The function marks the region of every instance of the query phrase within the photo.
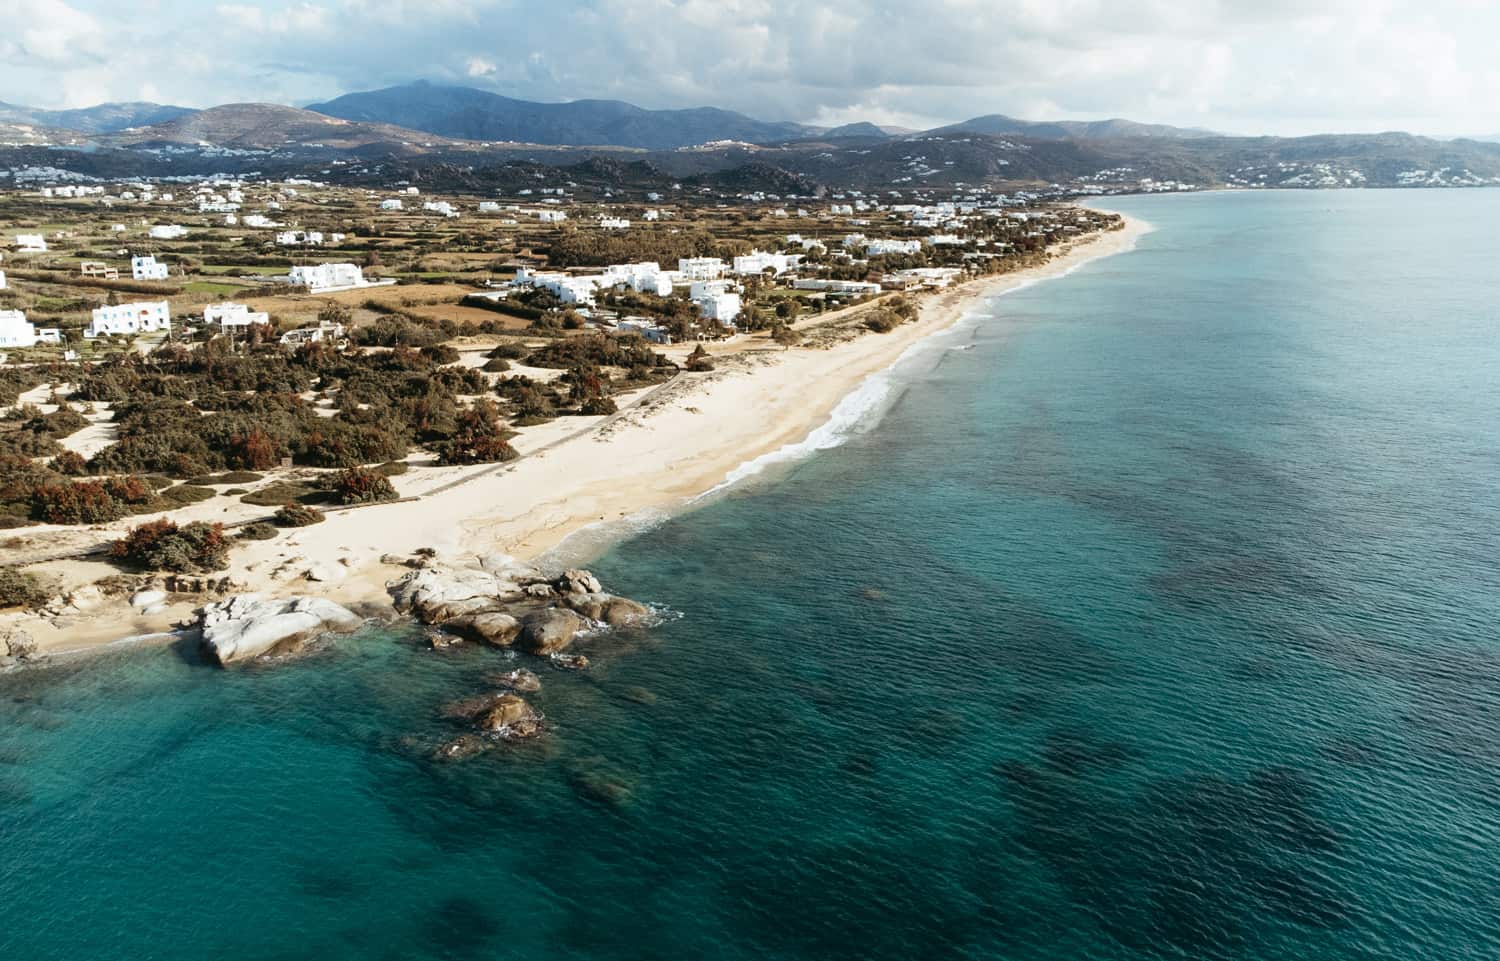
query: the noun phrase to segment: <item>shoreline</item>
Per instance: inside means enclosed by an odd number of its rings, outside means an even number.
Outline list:
[[[274,540],[241,544],[224,572],[244,594],[320,596],[372,617],[395,617],[385,585],[407,568],[381,560],[430,548],[447,557],[505,553],[532,564],[567,552],[569,565],[584,562],[647,524],[677,515],[770,468],[837,445],[896,392],[890,376],[933,336],[954,328],[982,302],[1070,273],[1087,263],[1130,250],[1151,225],[1128,216],[1122,229],[1092,234],[1067,246],[1043,264],[976,280],[925,297],[917,319],[884,334],[868,332],[825,348],[782,349],[763,338],[729,345],[715,356],[715,372],[683,375],[632,400],[619,414],[534,448],[525,445],[521,461],[467,469],[455,482],[408,500],[329,514],[323,524],[293,529]],[[72,655],[132,642],[153,643],[174,638],[174,625],[192,620],[203,599],[192,597],[146,615],[131,608],[124,597],[105,600],[83,612],[49,619],[34,615],[0,617],[0,627],[29,633],[40,656]],[[104,562],[72,560],[37,565],[73,584],[87,584],[118,571]]]

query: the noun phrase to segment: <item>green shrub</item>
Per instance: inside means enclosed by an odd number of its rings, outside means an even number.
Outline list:
[[[240,528],[236,536],[242,540],[268,540],[277,536],[279,532],[274,524],[262,521],[248,524]]]
[[[375,470],[383,476],[388,477],[399,476],[405,474],[410,469],[410,464],[403,460],[401,461],[391,461],[380,465]]]
[[[277,526],[286,527],[303,527],[322,522],[326,517],[320,510],[294,502],[283,505],[274,515],[273,521]]]
[[[34,608],[42,606],[51,596],[50,586],[34,573],[20,568],[12,567],[0,567],[0,608]]]
[[[244,503],[257,506],[272,507],[303,499],[317,492],[312,486],[298,482],[276,482],[244,495],[239,499]]]
[[[175,509],[203,501],[216,496],[216,492],[210,488],[187,484],[182,484],[165,489],[158,495],[166,510]]]

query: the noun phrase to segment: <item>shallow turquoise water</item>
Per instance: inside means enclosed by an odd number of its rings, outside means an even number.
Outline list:
[[[225,673],[192,665],[172,651],[126,651],[0,682],[0,958],[511,958],[1496,959],[1500,952],[1500,246],[1500,192],[1391,192],[1141,197],[1116,204],[1158,226],[1134,251],[996,301],[989,317],[949,335],[904,370],[909,386],[875,429],[618,546],[594,566],[610,587],[681,613],[656,629],[591,642],[592,673],[543,672],[549,739],[456,766],[430,765],[417,748],[448,734],[433,709],[507,664],[494,652],[426,653],[409,634],[368,633],[302,663]]]

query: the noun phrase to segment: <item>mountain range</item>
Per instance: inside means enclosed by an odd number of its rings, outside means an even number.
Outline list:
[[[705,187],[799,194],[805,188],[1067,184],[1079,188],[1135,189],[1168,181],[1195,186],[1416,186],[1500,184],[1500,144],[1388,134],[1234,138],[1205,130],[1128,121],[1027,121],[994,114],[918,133],[858,122],[834,128],[760,120],[722,109],[649,110],[619,101],[529,102],[470,88],[417,83],[343,96],[305,109],[275,104],[231,104],[200,110],[145,103],[108,104],[78,110],[46,111],[0,103],[0,167],[58,167],[93,176],[156,176],[248,171],[333,175],[374,184],[397,168],[414,182],[443,182],[467,189],[501,189],[519,169],[535,179],[541,168],[567,168],[603,188],[656,190],[690,180]]]

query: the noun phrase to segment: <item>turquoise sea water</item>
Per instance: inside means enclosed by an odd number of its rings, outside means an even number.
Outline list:
[[[1492,959],[1500,957],[1500,224],[1500,191],[1206,194],[1118,201],[1158,227],[1136,250],[998,300],[902,369],[903,390],[877,427],[615,547],[594,566],[609,587],[680,613],[655,629],[591,640],[592,673],[542,672],[549,737],[460,765],[432,765],[419,748],[451,733],[433,713],[444,700],[484,690],[483,674],[509,665],[496,652],[428,653],[410,633],[370,632],[296,664],[227,672],[196,666],[172,650],[136,650],[0,679],[0,957],[7,959],[681,958],[1314,959]]]

